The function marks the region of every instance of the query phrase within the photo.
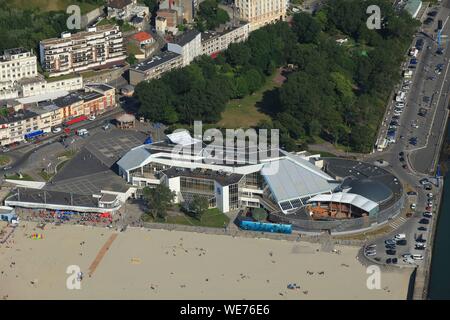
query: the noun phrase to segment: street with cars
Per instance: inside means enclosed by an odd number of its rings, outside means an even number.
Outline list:
[[[362,251],[369,260],[384,264],[408,265],[413,267],[425,264],[429,253],[429,242],[432,238],[432,230],[442,190],[442,184],[435,172],[448,115],[449,65],[450,51],[447,37],[450,32],[450,1],[446,0],[437,6],[432,6],[424,13],[421,30],[413,40],[402,70],[403,77],[396,90],[392,101],[388,106],[383,123],[379,133],[379,141],[386,139],[387,145],[366,158],[388,163],[388,168],[401,180],[407,191],[407,199],[405,208],[406,218],[401,217],[402,223],[390,223],[396,227],[387,234],[367,244]],[[441,46],[437,40],[437,25],[442,24]]]

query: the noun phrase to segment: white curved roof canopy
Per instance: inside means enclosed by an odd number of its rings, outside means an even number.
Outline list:
[[[313,197],[307,201],[308,203],[317,202],[333,202],[350,204],[363,210],[369,212],[379,207],[377,203],[364,197],[363,196],[351,193],[346,193],[340,192],[338,193],[328,194],[324,194],[318,195]]]

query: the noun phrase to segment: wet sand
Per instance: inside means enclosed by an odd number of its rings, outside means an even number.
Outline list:
[[[103,254],[99,253],[115,231],[106,229],[81,226],[57,226],[47,225],[44,231],[36,228],[34,223],[22,222],[8,243],[0,246],[0,299],[200,299],[406,299],[409,277],[412,270],[407,269],[381,273],[381,290],[368,290],[366,284],[367,277],[366,268],[356,258],[358,251],[357,247],[335,246],[342,254],[322,252],[319,245],[309,243],[212,235],[175,231],[135,229],[130,228],[119,234]],[[69,265],[79,265],[84,275],[80,290],[68,290],[66,286],[66,270]],[[43,233],[44,239],[34,240],[29,237],[33,233]],[[301,288],[293,290],[286,288],[289,283],[294,283]],[[89,277],[89,269],[96,260],[95,272]]]

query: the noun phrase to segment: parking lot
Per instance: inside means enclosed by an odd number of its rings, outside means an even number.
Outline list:
[[[395,264],[407,266],[415,266],[421,264],[423,260],[428,238],[430,220],[433,219],[436,204],[434,197],[431,193],[427,195],[428,199],[427,203],[420,205],[414,203],[417,199],[415,192],[411,192],[408,194],[411,204],[409,210],[413,215],[408,218],[410,223],[399,226],[395,231],[368,244],[364,249],[364,255],[370,260],[383,264]]]

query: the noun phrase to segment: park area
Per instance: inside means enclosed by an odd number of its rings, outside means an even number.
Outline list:
[[[270,121],[270,116],[262,111],[265,110],[269,110],[270,104],[274,103],[273,92],[282,85],[285,80],[284,76],[281,75],[281,68],[273,77],[267,78],[265,85],[254,93],[241,99],[234,99],[227,103],[225,111],[222,113],[222,117],[218,124],[220,127],[227,128],[247,128],[255,126],[261,121],[264,120]]]
[[[176,224],[194,226],[198,226],[218,228],[222,228],[228,225],[230,219],[226,215],[222,213],[216,208],[213,208],[208,210],[200,219],[195,218],[183,213],[178,214],[174,215],[170,214],[165,219],[159,218],[155,219],[150,215],[144,215],[143,220],[147,222],[165,223],[170,224]]]

